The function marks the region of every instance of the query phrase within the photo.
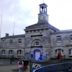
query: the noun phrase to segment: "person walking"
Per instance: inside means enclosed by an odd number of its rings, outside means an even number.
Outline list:
[[[18,72],[24,72],[23,69],[23,61],[21,60],[19,61],[18,62]]]

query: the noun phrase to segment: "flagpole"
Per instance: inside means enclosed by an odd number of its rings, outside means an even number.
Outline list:
[[[2,15],[0,15],[0,19],[1,17],[0,22],[1,20],[0,25],[0,48],[1,46],[1,34],[2,22]]]
[[[0,15],[1,20],[0,27],[0,38],[1,40],[1,35],[2,23],[2,15]]]
[[[13,34],[14,36],[15,28],[15,21],[13,24]]]

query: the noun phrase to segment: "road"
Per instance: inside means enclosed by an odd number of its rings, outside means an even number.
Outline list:
[[[17,69],[17,65],[0,65],[0,72],[12,72],[13,69]]]
[[[13,72],[13,70],[15,70],[19,69],[17,67],[17,65],[0,65],[0,72]],[[30,67],[28,65],[28,69],[24,72],[30,72]],[[16,71],[14,71],[14,72],[15,72]]]

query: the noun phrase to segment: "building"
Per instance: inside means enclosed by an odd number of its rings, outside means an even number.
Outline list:
[[[1,38],[0,45],[0,64],[4,64],[15,63],[16,61],[17,60],[21,58],[22,59],[26,61],[42,62],[49,61],[50,59],[54,59],[58,58],[59,60],[59,58],[66,59],[72,59],[72,31],[68,30],[61,31],[55,27],[50,24],[49,23],[48,21],[47,6],[45,3],[43,3],[39,5],[39,6],[38,22],[37,23],[32,25],[25,28],[25,34],[21,35],[17,35],[9,36],[9,34],[6,34],[6,36]]]

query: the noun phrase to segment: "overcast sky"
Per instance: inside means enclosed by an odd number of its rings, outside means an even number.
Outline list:
[[[15,35],[20,34],[24,34],[24,31],[25,27],[33,24],[37,23],[38,19],[39,8],[39,4],[43,2],[43,0],[0,0],[0,26],[1,36],[5,36],[5,33],[9,33],[11,36],[14,32]],[[60,29],[61,30],[72,29],[72,0],[44,0],[44,1],[48,6],[48,12],[49,18],[48,20],[50,24]],[[1,17],[2,19],[2,24],[1,21]]]

